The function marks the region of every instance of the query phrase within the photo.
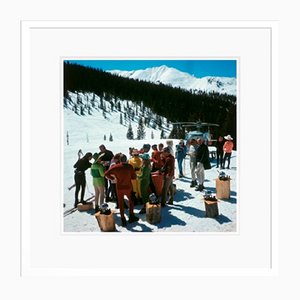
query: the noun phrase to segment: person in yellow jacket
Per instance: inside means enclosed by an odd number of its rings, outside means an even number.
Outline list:
[[[224,144],[223,149],[224,153],[223,164],[222,168],[224,169],[225,167],[226,158],[228,160],[227,169],[231,168],[230,167],[230,160],[232,152],[234,145],[232,141],[234,139],[229,135],[228,135],[224,137],[226,141]]]
[[[133,149],[132,152],[132,156],[128,161],[129,164],[132,165],[137,176],[140,176],[141,174],[141,168],[143,164],[143,162],[142,158],[139,157],[139,152],[137,149]],[[133,196],[133,201],[137,204],[136,202],[141,202],[141,194],[139,185],[139,181],[135,179],[132,180],[133,191],[134,195]]]

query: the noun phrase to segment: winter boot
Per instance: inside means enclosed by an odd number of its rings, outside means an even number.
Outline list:
[[[122,227],[126,227],[127,226],[127,222],[125,217],[121,217],[121,225]]]
[[[173,197],[172,197],[168,200],[167,204],[172,205],[173,205]]]
[[[138,205],[138,200],[135,193],[133,191],[131,194],[131,200],[133,201],[134,205],[134,206]]]
[[[140,219],[138,217],[133,214],[130,214],[129,217],[128,223],[132,223],[137,221]]]
[[[204,187],[202,184],[198,184],[200,185],[196,186],[195,191],[203,191]]]
[[[146,207],[145,204],[139,212],[139,214],[145,214],[146,212]]]
[[[96,213],[100,211],[100,209],[99,205],[96,205],[95,208],[95,213]]]
[[[197,183],[196,181],[192,181],[190,185],[190,187],[195,187]]]

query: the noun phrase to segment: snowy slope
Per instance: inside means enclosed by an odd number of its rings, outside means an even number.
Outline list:
[[[187,90],[198,91],[213,92],[217,92],[222,94],[226,93],[230,95],[236,95],[236,79],[229,77],[214,77],[208,76],[200,78],[197,78],[189,74],[164,65],[159,67],[148,68],[144,70],[123,71],[117,70],[112,70],[107,72],[124,77],[157,83],[161,83],[175,87],[180,87]]]
[[[87,114],[83,116],[74,113],[72,104],[68,104],[68,108],[64,108],[64,181],[63,202],[65,211],[73,207],[74,199],[74,189],[68,189],[74,182],[74,170],[73,166],[77,159],[77,153],[80,148],[84,153],[89,152],[99,152],[99,144],[105,144],[107,148],[115,153],[120,152],[127,154],[129,147],[134,147],[140,149],[144,143],[155,144],[162,142],[166,145],[166,139],[160,139],[161,129],[146,128],[146,136],[144,140],[130,140],[126,139],[127,126],[120,124],[119,119],[120,112],[116,110],[109,111],[108,108],[104,118],[102,110],[93,109],[91,115]],[[237,160],[235,151],[232,158],[231,169],[226,173],[232,177],[231,184],[231,199],[218,202],[220,215],[217,219],[204,218],[205,210],[204,203],[202,199],[203,193],[197,192],[192,188],[189,187],[191,179],[189,169],[189,160],[185,159],[184,170],[185,177],[175,181],[178,190],[175,196],[174,203],[175,204],[162,209],[162,218],[160,223],[156,225],[152,225],[146,222],[145,215],[140,215],[141,219],[136,223],[130,224],[125,228],[120,226],[120,217],[118,209],[115,212],[115,219],[117,231],[128,232],[234,232],[237,230],[236,217],[237,205],[236,182],[236,164]],[[65,217],[62,216],[65,232],[100,232],[97,221],[93,215],[93,211],[85,212],[79,212],[77,211]],[[205,187],[215,193],[215,179],[218,175],[218,171],[215,167],[215,162],[212,160],[213,169],[206,171],[206,178]],[[85,193],[85,198],[91,197],[94,193],[92,181],[89,171],[86,172],[87,186]],[[86,105],[93,96],[92,94],[80,94],[84,100],[82,104]],[[134,135],[136,135],[138,115],[132,123]],[[74,105],[77,95],[70,93]],[[122,101],[122,109],[127,106],[127,101]],[[167,130],[166,120],[164,118],[163,127]],[[141,207],[137,206],[134,211],[137,214]],[[114,209],[115,203],[109,203],[110,207]],[[110,133],[113,137],[113,141],[108,140]],[[173,140],[175,145],[179,140]],[[105,134],[107,139],[103,140]],[[67,132],[68,134],[68,145],[67,142]],[[153,132],[153,139],[150,137]],[[178,176],[176,168],[176,178]]]

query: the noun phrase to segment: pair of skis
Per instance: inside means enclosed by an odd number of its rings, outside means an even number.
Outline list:
[[[78,210],[77,207],[73,207],[75,208],[72,208],[68,210],[67,209],[64,213],[64,217],[65,217],[73,213]],[[88,203],[93,202],[94,200],[95,195],[94,197],[94,195],[90,197],[85,200],[87,204]]]

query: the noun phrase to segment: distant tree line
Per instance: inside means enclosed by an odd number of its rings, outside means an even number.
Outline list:
[[[91,92],[97,94],[102,100],[104,97],[112,97],[136,102],[142,105],[142,107],[149,107],[154,113],[167,118],[169,122],[188,122],[198,121],[216,123],[221,126],[214,132],[214,136],[230,134],[236,139],[236,122],[237,118],[236,101],[236,96],[212,92],[208,93],[200,91],[188,91],[177,87],[175,88],[168,85],[151,83],[149,82],[122,77],[118,75],[111,74],[102,70],[71,63],[65,61],[64,66],[64,95],[67,96],[68,91],[75,92]],[[178,133],[183,137],[184,132],[182,130]]]

